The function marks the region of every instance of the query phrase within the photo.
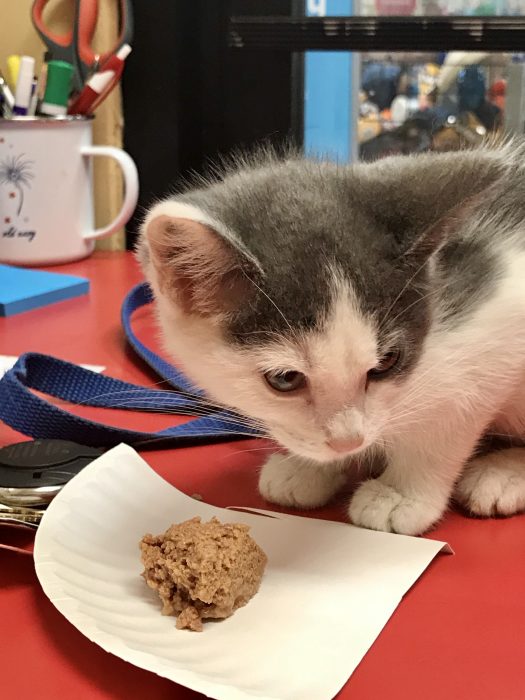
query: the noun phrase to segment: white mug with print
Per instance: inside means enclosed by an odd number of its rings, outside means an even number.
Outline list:
[[[126,224],[133,212],[138,198],[138,178],[135,164],[128,154],[116,147],[92,145],[92,119],[74,116],[53,118],[22,117],[10,119],[0,119],[0,262],[21,265],[47,265],[69,262],[86,257],[93,251],[95,239],[110,235]],[[97,230],[94,226],[92,160],[93,156],[108,156],[115,159],[120,166],[124,177],[125,193],[121,210],[112,222]]]

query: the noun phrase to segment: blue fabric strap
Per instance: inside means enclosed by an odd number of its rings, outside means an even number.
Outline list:
[[[128,294],[123,303],[121,311],[121,322],[128,341],[139,356],[158,374],[173,386],[182,390],[196,394],[202,393],[192,386],[183,373],[154,353],[148,348],[137,338],[132,329],[131,322],[132,315],[137,309],[146,305],[153,301],[153,297],[151,289],[148,283],[144,282],[135,286]]]
[[[135,335],[131,326],[131,317],[135,310],[151,302],[151,290],[145,282],[133,288],[124,301],[122,308],[122,324],[129,342],[135,350],[172,388],[167,390],[146,388],[99,374],[54,357],[36,353],[27,353],[21,356],[13,368],[8,371],[0,381],[0,419],[17,431],[35,438],[61,438],[92,446],[111,446],[123,442],[136,446],[175,446],[198,442],[209,443],[255,435],[256,432],[245,426],[238,416],[229,411],[216,411],[157,432],[142,432],[113,427],[79,417],[49,402],[30,390],[36,390],[45,394],[79,405],[157,412],[185,415],[199,414],[206,410],[205,401],[182,373],[150,350]]]

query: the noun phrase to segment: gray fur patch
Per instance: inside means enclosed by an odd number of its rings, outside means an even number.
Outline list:
[[[490,297],[496,286],[502,270],[501,262],[497,255],[484,242],[471,239],[460,239],[452,241],[440,251],[437,285],[441,279],[443,287],[440,296],[440,321],[449,328],[455,327],[465,320],[476,308]]]
[[[392,336],[402,345],[403,357],[398,370],[405,373],[415,364],[438,308],[444,323],[457,324],[487,298],[499,275],[497,246],[493,237],[508,235],[509,224],[495,231],[493,211],[498,202],[508,205],[508,177],[519,177],[522,189],[525,185],[520,154],[509,147],[447,154],[389,158],[375,163],[350,166],[292,158],[283,161],[270,157],[242,163],[222,179],[176,197],[198,207],[235,234],[259,265],[246,261],[245,273],[252,282],[251,291],[240,303],[227,324],[232,343],[262,344],[277,332],[285,335],[319,326],[330,311],[332,270],[340,270],[349,280],[364,315],[372,319],[378,327],[379,344],[387,350]]]

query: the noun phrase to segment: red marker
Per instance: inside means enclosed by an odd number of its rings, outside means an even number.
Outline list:
[[[131,46],[125,43],[117,53],[112,55],[101,67],[99,71],[90,78],[77,98],[73,101],[68,110],[68,114],[85,115],[92,113],[108,94],[120,78],[123,70],[125,60],[131,51]]]

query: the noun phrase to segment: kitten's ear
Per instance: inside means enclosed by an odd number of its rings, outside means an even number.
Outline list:
[[[413,239],[409,247],[405,252],[407,262],[414,262],[419,264],[429,258],[445,244],[449,238],[469,217],[474,216],[476,210],[483,198],[488,196],[490,189],[495,185],[491,185],[478,194],[472,195],[446,211],[444,215],[432,222],[429,226]]]
[[[250,280],[256,272],[254,264],[231,239],[226,238],[208,218],[194,206],[169,202],[156,206],[147,218],[143,228],[143,234],[147,242],[150,261],[155,270],[157,283],[162,293],[172,299],[184,312],[204,316],[214,316],[232,311],[245,299],[252,287]]]
[[[401,248],[418,258],[430,255],[446,241],[450,233],[474,212],[478,203],[486,199],[492,190],[499,187],[509,168],[503,149],[481,149],[443,154],[425,154],[412,157],[396,157],[379,161],[370,168],[370,177],[365,184],[373,200],[371,208],[377,218],[382,222],[398,241]]]

